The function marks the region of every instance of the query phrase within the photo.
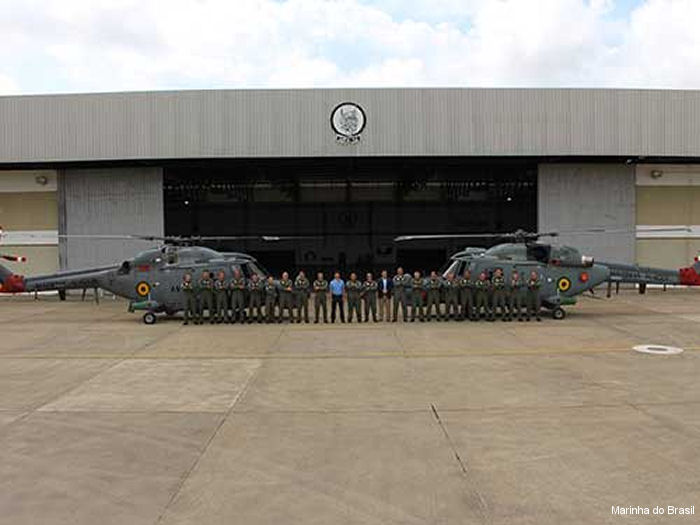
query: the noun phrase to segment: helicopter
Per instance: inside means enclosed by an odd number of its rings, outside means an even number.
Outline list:
[[[59,272],[54,274],[25,278],[0,265],[0,293],[10,294],[27,292],[56,291],[65,294],[65,290],[101,288],[129,300],[129,311],[144,311],[143,322],[150,325],[156,322],[158,314],[174,315],[184,309],[184,297],[179,288],[185,273],[190,273],[195,279],[203,270],[224,271],[228,280],[237,269],[246,279],[256,274],[263,280],[270,274],[253,256],[238,252],[221,252],[195,244],[214,241],[235,241],[257,239],[274,242],[299,238],[270,236],[181,237],[130,235],[99,236],[91,235],[61,235],[62,238],[137,240],[163,243],[161,246],[143,251],[133,258],[116,265],[80,270]],[[0,254],[0,258],[10,261],[23,262],[26,258],[14,255]]]
[[[607,282],[609,298],[612,283],[633,283],[639,285],[639,292],[644,294],[647,284],[700,286],[700,263],[697,256],[693,265],[678,271],[618,263],[596,262],[593,257],[582,254],[576,247],[538,242],[543,237],[558,237],[563,234],[588,234],[621,233],[627,230],[607,230],[601,227],[583,230],[562,232],[529,232],[520,229],[510,233],[405,235],[394,238],[396,242],[466,238],[498,239],[506,241],[488,248],[467,247],[451,256],[442,273],[444,278],[449,274],[461,277],[468,269],[473,277],[483,272],[490,276],[496,268],[501,268],[507,281],[515,269],[526,280],[533,270],[542,282],[541,295],[543,307],[550,310],[553,319],[562,320],[567,316],[563,306],[576,304],[577,297],[587,291],[592,293],[597,286]],[[688,228],[668,228],[667,231],[688,231]]]

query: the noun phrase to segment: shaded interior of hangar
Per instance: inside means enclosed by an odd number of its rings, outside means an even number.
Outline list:
[[[164,169],[165,233],[171,235],[309,236],[303,239],[276,241],[248,240],[209,243],[212,247],[225,251],[242,251],[253,254],[272,272],[301,269],[330,271],[373,270],[403,265],[410,269],[428,270],[440,268],[450,254],[467,245],[488,245],[488,242],[459,240],[394,243],[394,236],[411,234],[502,232],[522,228],[534,230],[537,224],[537,167],[534,163],[512,159],[474,160],[458,158],[338,158],[238,160],[182,163]]]

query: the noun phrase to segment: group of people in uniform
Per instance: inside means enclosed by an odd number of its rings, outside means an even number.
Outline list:
[[[495,321],[498,314],[503,321],[530,321],[532,317],[540,321],[541,302],[540,297],[541,279],[536,271],[522,276],[514,269],[507,281],[502,268],[496,267],[473,277],[468,269],[460,278],[449,272],[445,278],[433,270],[428,277],[415,270],[412,276],[399,267],[391,279],[385,269],[376,280],[371,272],[361,281],[354,271],[345,281],[337,271],[329,282],[320,271],[312,283],[301,270],[293,280],[285,271],[277,281],[272,275],[262,279],[257,273],[246,278],[236,269],[229,280],[223,270],[214,275],[205,270],[196,282],[190,273],[185,274],[181,285],[185,306],[184,325],[205,323],[205,311],[208,323],[282,323],[285,317],[291,322],[310,322],[309,303],[313,294],[314,323],[329,323],[329,297],[330,301],[330,322],[334,323],[338,317],[341,323],[348,322],[366,322],[429,321],[434,316],[438,321],[459,320],[482,320]]]

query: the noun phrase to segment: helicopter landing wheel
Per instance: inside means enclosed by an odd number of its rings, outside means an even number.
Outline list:
[[[564,309],[560,307],[556,307],[552,312],[552,318],[556,320],[562,320],[566,317],[566,313]]]
[[[143,315],[143,322],[147,325],[152,325],[156,323],[157,318],[155,314],[151,312],[148,312]]]

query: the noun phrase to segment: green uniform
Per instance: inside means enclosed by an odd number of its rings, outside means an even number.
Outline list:
[[[445,290],[445,305],[444,320],[446,321],[452,318],[456,320],[459,314],[459,305],[458,298],[459,294],[458,281],[447,279],[442,283]]]
[[[526,285],[519,277],[511,277],[510,286],[509,320],[515,318],[519,321],[522,321],[522,309],[525,303]]]
[[[216,279],[214,282],[214,291],[216,310],[216,319],[218,323],[227,322],[229,321],[228,316],[228,301],[227,282],[224,280]]]
[[[215,321],[214,298],[213,281],[210,279],[200,279],[198,284],[199,292],[199,320],[201,324],[203,321],[205,308],[208,312],[209,320],[212,325]]]
[[[241,276],[231,278],[229,287],[231,292],[231,322],[244,322],[245,316],[245,301],[246,279]]]
[[[327,314],[327,296],[329,284],[327,280],[318,280],[318,279],[313,282],[314,300],[314,305],[315,323],[319,323],[319,311],[322,310],[323,314],[323,322],[328,323]]]
[[[475,296],[475,319],[479,320],[482,314],[482,308],[485,316],[489,316],[488,298],[488,294],[490,286],[490,282],[486,279],[484,280],[478,279],[474,282]]]
[[[186,325],[192,320],[199,325],[197,309],[197,291],[193,282],[191,281],[183,281],[181,284],[181,289],[184,295],[185,300],[184,317],[184,324]]]
[[[492,279],[493,297],[492,295],[491,313],[490,317],[493,321],[495,318],[497,308],[498,308],[503,320],[506,321],[506,285],[505,278],[501,275],[495,275]]]
[[[474,302],[473,283],[468,277],[463,277],[458,280],[459,296],[459,300],[461,309],[460,313],[461,319],[473,319],[474,315]]]
[[[393,276],[393,321],[396,322],[398,318],[398,312],[400,307],[402,314],[402,318],[405,322],[408,318],[407,305],[407,289],[410,285],[411,277],[406,274],[400,275]]]
[[[348,309],[348,322],[352,322],[353,318],[353,313],[357,313],[357,321],[360,322],[362,321],[360,298],[363,287],[362,283],[358,281],[347,280],[345,288],[346,288]]]
[[[540,291],[541,285],[541,281],[538,277],[534,279],[530,278],[527,283],[527,307],[526,320],[529,321],[532,314],[534,314],[537,320],[541,320],[540,314],[541,304]]]
[[[426,316],[429,321],[431,317],[434,306],[435,308],[437,320],[440,320],[441,316],[440,299],[440,291],[443,285],[442,278],[440,277],[431,277],[427,283],[427,299]]]
[[[278,290],[277,285],[273,282],[274,283],[264,282],[265,306],[265,313],[267,322],[271,323],[275,321],[275,304],[277,300]]]
[[[411,283],[411,303],[412,307],[411,316],[411,321],[415,322],[417,312],[421,322],[425,321],[425,316],[423,306],[423,300],[424,282],[423,278],[417,278],[413,277]]]
[[[259,324],[263,322],[262,302],[264,294],[265,282],[259,279],[257,281],[249,280],[247,286],[249,293],[248,319],[249,323],[252,323],[255,317]]]
[[[377,298],[378,282],[374,280],[365,280],[363,284],[362,298],[364,303],[364,310],[365,322],[369,321],[370,313],[372,318],[373,322],[377,322]]]
[[[289,315],[290,322],[294,322],[293,295],[293,283],[291,279],[281,279],[279,282],[279,322],[282,322],[285,308]]]
[[[297,322],[301,323],[302,310],[304,315],[304,322],[309,323],[309,315],[308,306],[310,291],[310,282],[306,277],[298,276],[297,277],[294,282],[295,305],[297,312]]]

